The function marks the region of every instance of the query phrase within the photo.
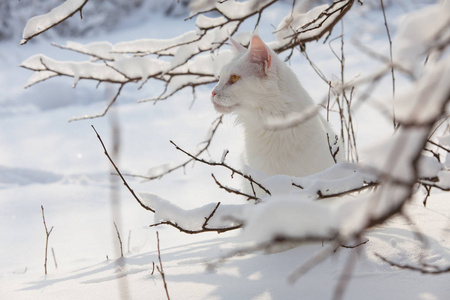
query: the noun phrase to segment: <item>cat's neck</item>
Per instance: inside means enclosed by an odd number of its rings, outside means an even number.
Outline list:
[[[278,130],[269,129],[260,123],[256,117],[246,119],[241,121],[243,126],[244,134],[245,150],[244,159],[248,165],[264,173],[269,176],[280,174],[295,176],[306,176],[321,171],[334,163],[327,142],[327,132],[333,137],[333,134],[331,130],[320,116],[315,116],[302,124],[288,129]]]

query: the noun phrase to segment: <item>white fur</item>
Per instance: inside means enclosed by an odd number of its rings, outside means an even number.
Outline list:
[[[276,56],[276,54],[267,48],[258,36],[253,36],[251,45],[247,51],[240,49],[235,49],[235,57],[222,69],[219,81],[212,93],[212,100],[216,110],[222,113],[233,113],[237,115],[237,121],[243,125],[245,136],[245,150],[244,159],[246,164],[268,176],[283,174],[294,176],[304,176],[321,171],[329,167],[334,163],[327,140],[327,132],[330,137],[330,142],[334,141],[334,134],[322,117],[317,115],[305,122],[292,128],[280,130],[271,130],[264,127],[269,118],[283,118],[293,112],[300,112],[315,105],[290,68]],[[241,77],[233,84],[230,80],[230,75],[237,75]]]

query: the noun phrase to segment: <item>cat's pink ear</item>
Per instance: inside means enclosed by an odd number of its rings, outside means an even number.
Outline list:
[[[244,47],[230,36],[229,39],[230,43],[231,41],[232,51],[236,54],[237,54],[245,52],[247,49]]]
[[[264,69],[266,75],[271,65],[271,55],[269,50],[265,44],[258,35],[253,35],[252,38],[250,45],[250,60],[253,62],[260,63],[264,65]]]

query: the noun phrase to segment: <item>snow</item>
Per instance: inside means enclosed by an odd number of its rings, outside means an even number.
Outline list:
[[[363,186],[365,184],[376,183],[378,180],[376,172],[368,168],[348,163],[341,163],[341,162],[324,171],[304,178],[297,178],[292,180],[293,183],[302,187],[302,189],[296,192],[307,195],[314,198],[317,198],[319,193],[324,196],[333,194],[337,194]]]
[[[270,202],[256,205],[247,209],[243,216],[247,223],[242,234],[241,238],[246,241],[252,241],[259,243],[270,242],[273,238],[282,237],[301,239],[311,237],[317,237],[316,240],[323,238],[324,241],[328,237],[334,237],[336,228],[338,227],[336,217],[331,211],[328,205],[324,204],[320,201],[314,202],[307,200],[303,200],[299,197],[288,197],[273,197]]]
[[[448,171],[441,171],[439,172],[438,172],[437,176],[439,180],[438,183],[440,186],[446,189],[449,189],[450,187],[450,172]]]
[[[78,61],[79,55],[49,46],[45,40],[19,47],[11,42],[2,42],[0,49],[0,163],[0,241],[0,292],[5,299],[119,299],[118,283],[127,283],[130,299],[166,299],[162,279],[156,269],[152,275],[153,262],[159,263],[155,231],[159,231],[161,256],[171,299],[331,299],[350,260],[355,259],[356,265],[343,299],[447,299],[450,293],[449,282],[450,274],[428,275],[392,267],[378,258],[378,254],[400,264],[419,266],[423,262],[443,268],[450,266],[450,248],[448,232],[450,206],[447,193],[433,189],[426,208],[421,204],[426,194],[420,188],[402,210],[407,217],[399,216],[365,232],[360,240],[370,240],[356,249],[341,248],[291,284],[287,279],[301,266],[320,253],[334,250],[334,244],[325,240],[338,229],[342,237],[349,236],[367,223],[367,216],[376,217],[402,199],[407,191],[393,184],[337,198],[314,201],[320,195],[337,193],[377,181],[379,177],[372,167],[386,171],[386,165],[392,168],[392,175],[408,181],[411,170],[405,167],[419,148],[418,140],[427,134],[413,128],[398,131],[406,150],[401,157],[391,157],[398,136],[390,137],[393,128],[373,107],[361,106],[356,115],[358,142],[362,149],[363,165],[341,163],[326,171],[304,178],[292,178],[281,175],[260,180],[273,193],[257,205],[219,189],[211,178],[211,171],[224,185],[237,189],[241,186],[237,175],[230,179],[230,171],[195,163],[149,183],[127,176],[130,185],[146,203],[156,208],[156,215],[142,209],[116,177],[110,178],[111,167],[90,125],[94,125],[111,151],[114,119],[120,126],[120,152],[115,161],[124,173],[141,174],[156,174],[189,159],[167,142],[172,139],[185,149],[194,149],[211,136],[211,125],[217,118],[209,99],[211,86],[199,87],[193,104],[191,90],[182,91],[156,105],[138,104],[136,100],[159,94],[162,85],[125,86],[120,97],[106,117],[88,121],[66,123],[71,117],[101,111],[114,86],[83,80],[72,90],[73,78],[51,78],[55,73],[46,71],[33,75],[28,84],[45,81],[24,90],[31,72],[17,67],[21,63],[44,70],[46,65],[56,68],[62,73],[81,79],[93,75],[121,83],[126,77],[94,58],[124,58],[113,66],[130,77],[143,79],[169,68],[170,62],[156,62],[153,56],[126,56],[135,49],[175,54],[177,49],[166,49],[181,39],[190,40],[196,38],[195,31],[180,36],[180,28],[190,30],[183,21],[156,17],[102,37],[106,42],[82,38],[69,42],[57,38],[56,43],[89,56],[90,61]],[[226,116],[203,159],[222,162],[227,148],[226,163],[239,168],[242,145],[239,128],[233,126],[233,119]],[[247,246],[249,242],[264,242],[281,235],[300,238],[313,235],[325,241],[310,242],[271,253],[257,252],[231,258],[223,263],[220,258]],[[434,82],[417,81],[419,90],[437,89],[418,118],[425,122],[436,112],[433,106],[443,102],[437,90],[445,86],[448,62],[432,65],[425,72],[435,72]],[[200,229],[219,201],[221,204],[207,226],[216,227],[233,225],[240,220],[246,220],[244,229],[218,234],[188,235],[168,226],[148,227],[153,223],[169,220],[194,231]],[[329,91],[304,59],[292,58],[291,66],[317,102]],[[193,72],[206,72],[215,76],[232,52],[222,48],[219,52],[198,57],[188,67]],[[327,45],[310,43],[308,49],[313,59],[329,78],[341,71]],[[422,156],[419,161],[419,172],[425,177],[437,177],[441,186],[450,187],[448,164],[440,164],[433,156]],[[363,55],[358,55],[349,41],[347,56],[348,78],[363,71],[378,69]],[[259,30],[264,40],[274,40],[272,24],[279,24],[290,8],[290,3],[273,10]],[[47,226],[54,227],[48,246],[55,251],[57,269],[50,251],[48,263],[49,274],[45,277],[43,267],[45,237],[40,206],[44,206]],[[117,222],[124,246],[124,258],[119,257],[117,236],[112,222]],[[149,29],[157,27],[163,36],[142,40]],[[369,17],[360,15],[356,5],[347,25]],[[371,43],[377,46],[386,43],[384,31],[379,33]],[[120,197],[120,204],[110,204],[111,185]],[[402,10],[395,6],[388,11],[388,20],[393,20]],[[389,98],[390,91],[376,91],[379,98]],[[169,86],[174,89],[187,82],[185,78]],[[399,116],[409,120],[408,113],[403,114],[401,103]],[[227,34],[223,29],[214,40],[219,40]],[[120,221],[112,217],[114,211],[120,211]],[[251,24],[239,30],[253,31]],[[410,101],[422,105],[413,95]],[[359,240],[350,240],[349,246],[357,244]],[[242,32],[242,42],[250,35]],[[170,41],[162,40],[174,36],[180,37]],[[217,20],[202,19],[203,24]],[[197,82],[194,75],[188,82]],[[130,42],[116,43],[127,38]]]

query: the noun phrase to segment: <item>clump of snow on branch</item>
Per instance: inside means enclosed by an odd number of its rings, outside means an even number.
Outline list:
[[[155,209],[154,220],[156,224],[164,224],[169,222],[188,232],[199,232],[211,230],[213,227],[212,231],[219,231],[226,228],[235,227],[239,225],[237,221],[244,207],[240,205],[222,205],[215,203],[211,203],[201,207],[189,210],[185,210],[154,194],[142,192],[140,195],[144,204]],[[206,223],[205,219],[208,219]]]
[[[27,23],[25,27],[23,32],[21,44],[25,44],[32,38],[38,35],[52,27],[68,18],[78,11],[82,12],[81,11],[82,7],[89,1],[87,0],[66,0],[65,2],[51,10],[49,13],[31,18]]]

